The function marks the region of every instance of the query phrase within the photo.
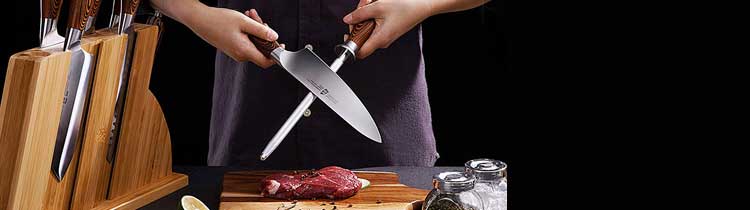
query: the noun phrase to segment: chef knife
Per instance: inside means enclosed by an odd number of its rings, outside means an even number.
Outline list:
[[[71,52],[71,59],[69,67],[69,71],[64,96],[61,115],[57,134],[52,163],[52,169],[53,173],[58,180],[62,180],[66,172],[71,160],[76,142],[80,137],[88,94],[91,76],[92,55],[81,48],[81,39],[82,33],[86,24],[87,15],[93,4],[93,0],[71,0],[69,11],[69,17],[66,29],[66,37],[64,43],[64,50]]]
[[[127,47],[124,56],[124,61],[120,71],[120,77],[117,91],[115,108],[112,120],[112,126],[109,134],[108,143],[107,159],[109,162],[113,162],[117,146],[119,140],[123,114],[124,114],[125,98],[126,98],[134,47],[135,41],[137,36],[132,26],[132,22],[140,0],[126,0],[121,2],[122,8],[122,14],[117,25],[118,29],[118,33],[122,34],[124,31],[127,35]]]
[[[89,34],[94,33],[95,29],[95,24],[96,18],[101,0],[93,0],[91,8],[87,14],[87,18],[86,25],[84,30],[84,34]]]
[[[330,66],[331,71],[336,73],[346,60],[355,59],[359,48],[370,36],[375,26],[375,23],[373,19],[364,21],[353,26],[347,41],[343,44],[337,46],[337,50],[339,55]],[[281,142],[288,134],[301,117],[305,111],[309,108],[316,98],[312,93],[308,93],[306,96],[295,109],[282,126],[272,138],[264,149],[261,155],[261,160],[265,160],[278,146]],[[379,134],[376,142],[382,143]]]
[[[59,15],[61,6],[62,4],[62,0],[41,0],[40,4],[41,6],[40,33],[39,31],[40,44],[40,48],[47,48],[54,45],[64,42],[64,38],[60,36],[57,30],[57,19]]]
[[[304,111],[313,102],[316,97],[320,97],[323,102],[331,108],[349,124],[365,136],[378,143],[382,143],[380,134],[374,121],[360,100],[346,84],[334,73],[338,69],[345,58],[339,60],[337,65],[335,61],[333,70],[308,48],[295,52],[290,52],[279,47],[278,43],[268,41],[250,36],[253,42],[264,55],[272,57],[277,63],[291,74],[311,91],[284,124],[264,149],[261,155],[261,160],[265,160],[278,146],[299,119]]]

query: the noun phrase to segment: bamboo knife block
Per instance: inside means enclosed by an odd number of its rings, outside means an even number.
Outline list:
[[[122,60],[127,43],[127,35],[114,34],[105,29],[84,37],[82,48],[93,54],[92,64],[96,64],[92,81],[91,92],[82,141],[76,143],[73,159],[64,179],[58,182],[50,170],[71,53],[58,51],[50,52],[35,48],[14,54],[9,61],[0,108],[0,210],[73,209],[136,209],[188,185],[188,176],[172,172],[171,145],[169,133],[163,113],[154,95],[148,90],[158,35],[158,26],[135,24],[136,29],[135,45],[119,142],[114,163],[109,163],[106,159],[108,136],[112,121]]]

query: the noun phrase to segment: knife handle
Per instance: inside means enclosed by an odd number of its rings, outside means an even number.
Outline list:
[[[97,15],[99,8],[101,0],[93,0],[93,2],[87,16],[90,17],[95,17]]]
[[[45,18],[56,19],[59,15],[62,3],[62,0],[42,0],[41,5],[42,3],[42,17]]]
[[[271,52],[276,49],[280,47],[280,45],[277,41],[273,41],[273,42],[250,35],[250,39],[258,50],[265,56],[268,58],[271,58]]]
[[[70,5],[69,17],[68,22],[68,28],[75,29],[82,31],[85,27],[88,16],[87,16],[93,4],[93,0],[71,0]]]
[[[250,39],[258,50],[267,58],[271,58],[271,52],[276,49],[280,47],[280,45],[277,41],[273,41],[273,42],[263,39],[257,37],[251,34],[249,36]],[[250,16],[252,20],[253,20],[259,23],[263,24],[263,20],[258,17],[260,19],[255,19],[254,20],[252,16]],[[264,25],[268,26],[267,24]]]
[[[374,19],[370,19],[356,24],[352,26],[352,28],[350,32],[350,35],[347,41],[351,41],[355,43],[357,46],[357,52],[370,36],[372,33],[376,25]],[[377,1],[378,0],[373,0],[369,3],[371,4]]]
[[[122,4],[123,8],[123,12],[126,14],[134,15],[138,7],[138,5],[140,2],[140,0],[123,0]]]
[[[113,2],[113,6],[112,13],[114,14],[118,14],[118,16],[121,12],[120,13],[121,7],[121,1],[123,0],[114,0]]]

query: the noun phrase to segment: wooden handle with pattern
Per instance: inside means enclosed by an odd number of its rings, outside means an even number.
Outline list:
[[[93,17],[97,15],[100,5],[101,0],[93,0],[93,5],[91,7],[87,16],[89,17]]]
[[[250,39],[258,50],[265,56],[269,58],[271,58],[270,54],[275,49],[280,47],[280,45],[277,41],[273,41],[273,42],[250,35]]]
[[[138,5],[140,2],[140,0],[123,0],[123,10],[125,14],[127,14],[134,15],[138,7]]]
[[[85,27],[91,7],[93,4],[93,0],[71,0],[70,4],[68,22],[68,28],[80,30],[82,31]]]
[[[361,48],[362,46],[370,36],[372,33],[376,25],[374,19],[370,19],[353,25],[348,38],[348,41],[352,41],[357,44],[358,48],[357,49]],[[372,0],[370,4],[371,4],[377,1],[378,0]]]
[[[59,15],[62,4],[62,0],[42,0],[41,4],[42,10],[42,17],[45,18],[57,19]]]

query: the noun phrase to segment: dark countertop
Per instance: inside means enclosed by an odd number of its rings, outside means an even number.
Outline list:
[[[218,167],[196,166],[175,166],[172,171],[185,174],[189,176],[189,185],[146,206],[140,209],[149,210],[165,210],[174,209],[181,210],[180,198],[185,195],[191,195],[199,199],[207,205],[211,210],[218,210],[221,190],[222,177],[225,172],[230,171],[247,170],[241,167]],[[369,168],[354,169],[356,170],[383,171],[395,172],[399,174],[400,182],[406,185],[417,188],[428,189],[432,189],[432,176],[443,171],[462,171],[464,167],[373,167]]]

